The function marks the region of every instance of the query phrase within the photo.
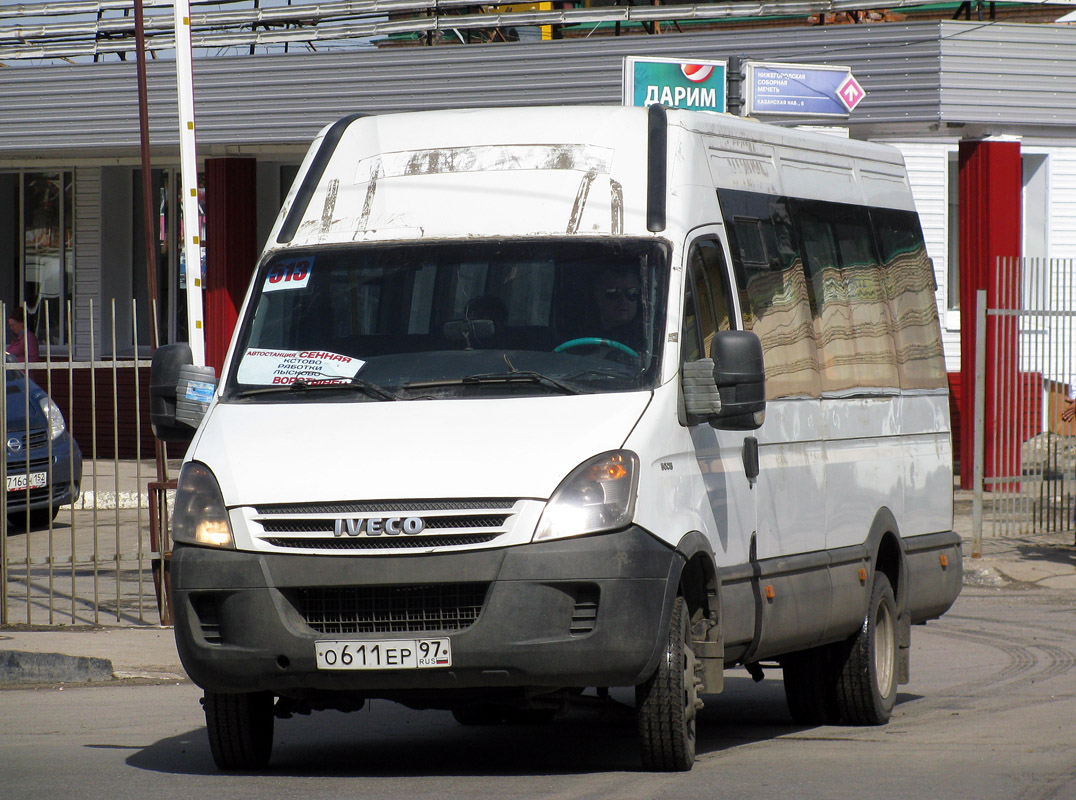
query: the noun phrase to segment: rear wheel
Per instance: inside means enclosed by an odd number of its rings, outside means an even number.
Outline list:
[[[695,759],[697,710],[701,707],[699,665],[691,647],[691,632],[689,614],[683,598],[678,596],[673,609],[664,656],[653,676],[636,688],[638,733],[640,739],[642,762],[645,769],[656,771],[690,771]]]
[[[832,647],[822,646],[790,654],[780,658],[786,699],[792,719],[800,725],[821,725],[836,722],[838,717],[836,697],[836,677],[832,656]]]
[[[240,694],[224,694],[206,691],[203,702],[211,752],[216,765],[223,770],[256,770],[264,768],[268,763],[271,754],[274,724],[273,695],[267,692]]]
[[[888,721],[894,708],[897,692],[898,617],[894,593],[888,577],[884,573],[875,572],[869,606],[860,630],[838,648],[838,673],[836,677],[836,701],[841,720],[851,725],[879,725]]]

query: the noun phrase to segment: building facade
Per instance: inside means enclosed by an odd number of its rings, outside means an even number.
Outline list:
[[[928,21],[507,43],[205,58],[194,61],[198,154],[205,181],[202,197],[206,287],[222,286],[235,304],[306,148],[319,129],[346,114],[504,105],[619,104],[624,58],[629,55],[703,60],[729,58],[848,66],[868,93],[843,126],[845,136],[894,143],[905,155],[936,276],[949,372],[967,370],[968,293],[983,283],[996,255],[1076,259],[1076,28],[1069,25]],[[0,84],[0,300],[28,305],[32,323],[55,358],[87,359],[91,354],[128,357],[150,346],[135,63],[129,61],[5,69]],[[187,337],[177,189],[179,154],[174,62],[154,59],[148,65],[154,249],[156,253],[161,341],[178,341]],[[215,317],[207,304],[208,335],[226,339],[228,314]],[[1017,242],[996,243],[999,224],[1015,222]]]

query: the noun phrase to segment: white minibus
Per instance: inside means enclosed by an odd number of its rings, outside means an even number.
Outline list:
[[[176,640],[185,669],[202,690],[211,752],[221,769],[258,769],[270,760],[274,720],[322,709],[354,710],[375,698],[451,712],[462,725],[550,721],[586,692],[633,705],[645,769],[690,770],[702,697],[720,693],[726,667],[782,676],[791,719],[800,724],[885,724],[908,674],[911,628],[947,611],[962,587],[961,543],[953,528],[950,417],[933,275],[901,156],[894,148],[706,112],[598,106],[445,111],[347,117],[321,131],[305,159],[256,268],[220,378],[199,421],[176,417],[176,402],[189,409],[193,380],[176,389],[191,352],[184,344],[159,348],[153,366],[154,426],[161,439],[190,441],[176,490],[170,575]]]

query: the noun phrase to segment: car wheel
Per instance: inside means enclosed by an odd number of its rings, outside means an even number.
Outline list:
[[[697,712],[702,704],[699,693],[701,687],[700,666],[691,647],[689,614],[683,598],[678,596],[673,609],[664,654],[655,673],[644,683],[636,687],[637,723],[644,769],[655,771],[689,771],[695,761]]]
[[[870,600],[861,628],[837,649],[839,670],[836,680],[836,702],[841,721],[853,725],[880,725],[888,721],[894,707],[897,693],[898,617],[894,593],[888,577],[884,573],[875,572]]]
[[[256,770],[264,768],[268,764],[272,747],[274,722],[273,695],[267,692],[236,694],[215,693],[206,691],[203,701],[211,753],[216,764],[221,770]]]

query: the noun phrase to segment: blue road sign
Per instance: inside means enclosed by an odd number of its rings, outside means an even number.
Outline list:
[[[850,109],[862,99],[862,89],[857,98],[845,97],[838,93],[843,89],[847,92],[846,82],[852,75],[849,67],[804,65],[761,62],[747,62],[747,114],[752,115],[769,114],[820,117],[847,117]]]

